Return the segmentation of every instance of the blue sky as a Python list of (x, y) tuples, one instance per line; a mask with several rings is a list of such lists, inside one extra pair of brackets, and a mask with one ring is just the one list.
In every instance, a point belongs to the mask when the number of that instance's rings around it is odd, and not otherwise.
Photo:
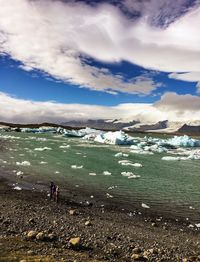
[[(160, 117), (174, 119), (190, 119), (191, 114), (195, 120), (199, 120), (196, 111), (200, 110), (199, 96), (200, 92), (200, 39), (199, 35), (200, 11), (200, 1), (182, 0), (173, 1), (169, 0), (159, 1), (153, 0), (145, 1), (131, 0), (119, 1), (63, 1), (47, 0), (45, 6), (42, 1), (18, 0), (12, 5), (5, 0), (0, 0), (1, 7), (0, 15), (0, 103), (12, 110), (7, 118), (13, 121), (19, 121), (24, 109), (23, 107), (19, 108), (23, 101), (29, 104), (29, 118), (22, 120), (31, 122), (31, 111), (35, 112), (34, 106), (38, 103), (45, 108), (41, 119), (49, 119), (51, 110), (46, 108), (46, 103), (69, 106), (75, 104), (74, 110), (74, 117), (84, 110), (84, 106), (91, 106), (91, 116), (95, 117), (94, 108), (104, 107), (104, 113), (114, 107), (121, 118), (126, 114), (124, 110), (120, 111), (123, 106), (130, 118), (130, 112), (135, 106), (137, 114), (132, 114), (132, 118), (143, 116), (146, 105), (151, 105), (149, 112), (154, 120)], [(190, 98), (194, 99), (195, 109), (193, 105), (184, 107), (179, 105)], [(166, 115), (166, 111), (173, 109), (175, 113)], [(155, 112), (155, 108), (158, 103), (160, 112)], [(89, 110), (84, 116), (87, 119), (90, 115)], [(175, 99), (172, 107), (172, 95)], [(74, 118), (71, 112), (68, 118)], [(61, 112), (55, 112), (56, 117)], [(6, 121), (5, 116), (0, 117)], [(16, 102), (17, 108), (13, 108)]]

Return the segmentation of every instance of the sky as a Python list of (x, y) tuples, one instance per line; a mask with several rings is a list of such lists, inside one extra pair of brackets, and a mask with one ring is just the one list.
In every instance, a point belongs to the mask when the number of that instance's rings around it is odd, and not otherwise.
[(83, 1), (67, 0), (0, 0), (0, 121), (23, 123), (53, 122), (58, 123), (70, 120), (103, 119), (125, 119), (138, 120), (142, 122), (156, 122), (164, 120), (188, 122), (200, 120), (200, 0), (121, 0), (100, 1), (88, 0)]

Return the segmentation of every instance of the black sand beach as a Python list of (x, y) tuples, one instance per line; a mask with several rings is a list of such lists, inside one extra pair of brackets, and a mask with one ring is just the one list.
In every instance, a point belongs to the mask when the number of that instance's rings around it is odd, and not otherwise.
[[(138, 215), (131, 217), (127, 214), (123, 213), (111, 208), (105, 208), (76, 203), (67, 198), (62, 198), (59, 204), (49, 200), (46, 193), (28, 190), (17, 191), (8, 186), (6, 181), (2, 179), (0, 185), (0, 221), (1, 225), (0, 234), (1, 239), (0, 248), (0, 261), (200, 261), (200, 251), (199, 231), (191, 230), (180, 223), (166, 222), (163, 220), (159, 221)], [(80, 243), (74, 246), (69, 243), (69, 239), (79, 237), (81, 239), (74, 239)]]

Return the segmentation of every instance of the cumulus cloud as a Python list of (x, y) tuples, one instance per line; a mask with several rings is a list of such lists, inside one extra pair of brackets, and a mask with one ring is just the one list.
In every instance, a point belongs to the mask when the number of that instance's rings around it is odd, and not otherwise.
[(175, 93), (171, 92), (167, 92), (169, 93), (165, 93), (161, 98), (160, 101), (156, 102), (153, 106), (163, 112), (169, 112), (170, 115), (173, 111), (173, 113), (176, 117), (176, 119), (181, 121), (185, 119), (190, 120), (195, 120), (193, 119), (199, 120), (200, 112), (200, 97), (188, 94), (184, 95), (179, 95)]
[(188, 121), (199, 120), (200, 110), (200, 98), (196, 96), (192, 96), (188, 95), (184, 96), (178, 95), (174, 93), (168, 93), (163, 96), (160, 101), (154, 104), (140, 103), (131, 103), (121, 104), (114, 106), (104, 106), (81, 104), (63, 104), (50, 101), (43, 102), (20, 99), (4, 93), (0, 93), (0, 121), (20, 123), (32, 123), (51, 122), (58, 123), (69, 120), (105, 119), (119, 119), (138, 120), (142, 122), (155, 122), (167, 119), (171, 121)]
[[(94, 90), (110, 92), (121, 92), (137, 94), (149, 94), (162, 84), (154, 82), (152, 78), (141, 77), (136, 79), (126, 80), (120, 74), (115, 75), (105, 68), (98, 68), (88, 63), (86, 59), (91, 58), (104, 62), (113, 63), (127, 61), (149, 69), (173, 73), (179, 73), (186, 72), (191, 74), (195, 72), (199, 73), (200, 63), (200, 36), (199, 32), (200, 12), (200, 6), (188, 11), (186, 1), (163, 1), (166, 4), (158, 5), (161, 1), (150, 1), (151, 5), (146, 6), (138, 19), (131, 19), (127, 16), (117, 7), (103, 3), (93, 7), (83, 2), (43, 0), (0, 0), (0, 53), (9, 55), (22, 63), (22, 67), (27, 70), (38, 69), (58, 79)], [(174, 4), (172, 20), (166, 21), (170, 13), (169, 8), (169, 2)], [(167, 23), (167, 27), (158, 27), (159, 22), (162, 18)], [(157, 11), (155, 17), (150, 19), (151, 6)], [(130, 1), (126, 1), (126, 6), (130, 5)], [(183, 10), (180, 8), (183, 2)], [(162, 14), (163, 10), (168, 13)]]

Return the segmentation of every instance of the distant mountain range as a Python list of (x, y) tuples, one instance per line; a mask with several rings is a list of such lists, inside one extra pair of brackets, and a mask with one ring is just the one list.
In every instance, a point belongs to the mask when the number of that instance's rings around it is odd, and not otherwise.
[(138, 121), (133, 120), (113, 119), (109, 120), (100, 119), (96, 120), (89, 120), (77, 121), (75, 120), (62, 123), (60, 123), (64, 126), (67, 125), (75, 128), (84, 127), (89, 127), (98, 129), (109, 130), (121, 130), (132, 132), (147, 132), (168, 133), (194, 134), (199, 135), (200, 135), (200, 120), (198, 121), (191, 122), (187, 123), (179, 122), (171, 122), (167, 120), (161, 121), (159, 121), (155, 123), (142, 123)]
[(171, 122), (167, 120), (163, 121), (159, 121), (155, 123), (145, 123), (134, 120), (124, 119), (106, 119), (108, 120), (101, 119), (95, 120), (92, 119), (88, 120), (81, 120), (83, 121), (74, 120), (57, 124), (50, 123), (32, 124), (16, 124), (10, 123), (0, 122), (0, 127), (10, 127), (18, 129), (24, 127), (33, 128), (37, 128), (43, 126), (63, 127), (67, 129), (78, 129), (86, 127), (110, 131), (123, 130), (129, 132), (145, 132), (166, 133), (196, 135), (200, 136), (200, 120), (198, 121), (183, 123), (185, 122)]

